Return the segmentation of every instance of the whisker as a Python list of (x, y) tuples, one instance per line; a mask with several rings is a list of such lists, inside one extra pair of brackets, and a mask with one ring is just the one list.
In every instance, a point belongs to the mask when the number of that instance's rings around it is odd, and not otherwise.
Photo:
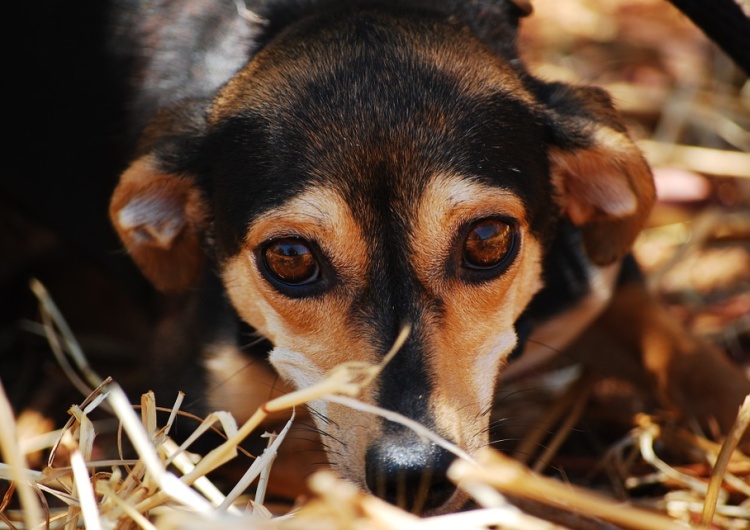
[(321, 421), (327, 425), (332, 425), (337, 428), (339, 428), (339, 426), (336, 422), (332, 420), (327, 416), (323, 414), (317, 409), (313, 408), (308, 405), (308, 409), (311, 415), (317, 418)]
[(542, 390), (547, 387), (541, 385), (529, 385), (517, 386), (501, 391), (496, 392), (495, 397), (495, 401), (493, 404), (493, 408), (512, 398), (514, 398), (524, 393), (530, 393)]
[(267, 342), (268, 339), (261, 335), (257, 334), (255, 336), (256, 338), (250, 342), (243, 344), (238, 345), (239, 349), (244, 351), (249, 350), (258, 345), (264, 343), (262, 342)]
[(318, 444), (322, 447), (326, 447), (326, 444), (322, 443), (319, 439), (309, 438), (304, 436), (294, 435), (290, 435), (286, 437), (289, 440), (302, 441), (307, 442), (311, 444)]
[(303, 432), (318, 434), (321, 438), (320, 443), (327, 446), (328, 441), (334, 441), (342, 447), (346, 447), (347, 444), (342, 440), (325, 431), (316, 428), (312, 426), (304, 425), (305, 429)]
[(494, 403), (492, 403), (485, 407), (484, 409), (480, 410), (479, 415), (478, 413), (477, 418), (481, 418), (490, 414), (495, 407), (494, 408)]
[(528, 343), (532, 343), (548, 349), (549, 350), (557, 354), (561, 354), (564, 352), (546, 343), (528, 338), (527, 341)]
[(489, 423), (487, 430), (503, 426), (504, 427), (511, 427), (524, 426), (531, 427), (538, 424), (537, 422), (520, 418), (504, 418), (496, 420)]

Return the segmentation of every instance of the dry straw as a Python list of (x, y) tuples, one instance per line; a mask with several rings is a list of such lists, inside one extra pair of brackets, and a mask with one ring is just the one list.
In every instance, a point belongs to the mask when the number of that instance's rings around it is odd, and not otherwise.
[[(41, 472), (28, 469), (22, 448), (39, 450), (17, 439), (11, 407), (0, 385), (0, 445), (4, 463), (0, 465), (0, 479), (11, 484), (0, 508), (0, 527), (20, 529), (42, 528), (133, 529), (274, 529), (441, 530), (498, 528), (532, 530), (564, 528), (518, 509), (505, 499), (503, 492), (553, 507), (585, 520), (588, 528), (612, 528), (609, 522), (623, 528), (654, 530), (688, 528), (689, 524), (631, 503), (617, 502), (591, 492), (536, 474), (517, 461), (487, 448), (472, 457), (412, 420), (356, 400), (361, 390), (374, 379), (407, 338), (408, 329), (404, 330), (382, 363), (375, 366), (349, 362), (336, 368), (317, 384), (267, 402), (241, 427), (225, 412), (210, 413), (181, 446), (168, 436), (179, 411), (183, 396), (178, 397), (164, 426), (158, 424), (154, 394), (142, 396), (139, 416), (118, 385), (108, 379), (101, 379), (89, 366), (77, 342), (43, 286), (35, 281), (31, 287), (40, 299), (42, 318), (51, 346), (79, 388), (86, 388), (88, 395), (81, 405), (70, 407), (70, 422), (56, 435), (47, 465)], [(365, 492), (325, 471), (313, 475), (310, 486), (316, 497), (301, 507), (283, 515), (274, 514), (262, 504), (270, 469), (294, 417), (279, 434), (269, 435), (268, 446), (227, 495), (221, 492), (206, 475), (238, 456), (238, 446), (250, 433), (257, 433), (268, 413), (295, 408), (317, 399), (325, 399), (404, 424), (426, 438), (455, 453), (458, 458), (449, 471), (450, 477), (473, 497), (480, 508), (460, 513), (420, 519)], [(652, 448), (656, 439), (666, 439), (657, 424), (644, 417), (635, 431), (612, 452), (612, 456), (627, 447), (638, 448), (642, 458), (662, 474), (704, 500), (701, 504), (702, 525), (717, 524), (717, 513), (727, 528), (747, 528), (750, 466), (747, 458), (735, 449), (750, 419), (750, 405), (745, 404), (734, 428), (723, 447), (692, 437), (692, 448), (715, 466), (710, 481), (701, 480), (673, 468), (658, 458)], [(96, 424), (91, 419), (92, 411), (105, 408), (115, 416), (138, 458), (97, 461), (95, 455)], [(188, 451), (197, 438), (219, 425), (227, 440), (202, 457)], [(727, 488), (745, 500), (733, 505), (728, 504)], [(570, 403), (576, 410), (586, 398), (585, 393)], [(250, 500), (245, 493), (254, 486), (255, 496)], [(677, 433), (683, 442), (692, 435)], [(631, 459), (619, 458), (620, 464)]]

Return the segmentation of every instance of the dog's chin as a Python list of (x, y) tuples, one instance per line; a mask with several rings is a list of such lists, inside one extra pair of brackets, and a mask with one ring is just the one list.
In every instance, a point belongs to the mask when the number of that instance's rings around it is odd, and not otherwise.
[[(414, 506), (403, 506), (398, 503), (394, 504), (399, 508), (411, 513), (424, 517), (428, 517), (458, 512), (463, 509), (469, 504), (470, 500), (469, 494), (458, 488), (448, 499), (448, 500), (438, 507), (422, 510)], [(359, 480), (353, 480), (350, 478), (340, 477), (355, 484), (359, 489), (377, 497), (379, 496), (373, 492)]]
[(470, 500), (469, 495), (465, 492), (459, 489), (457, 489), (451, 497), (442, 505), (440, 507), (428, 510), (420, 514), (425, 517), (434, 516), (457, 512), (466, 507)]
[[(408, 502), (402, 502), (385, 499), (366, 484), (363, 479), (364, 473), (360, 471), (353, 471), (345, 463), (337, 461), (334, 455), (328, 455), (332, 471), (342, 479), (355, 485), (359, 489), (383, 500), (407, 512), (426, 517), (454, 513), (463, 509), (468, 505), (471, 499), (467, 493), (457, 487), (450, 496), (438, 506), (426, 508), (424, 504), (429, 504), (426, 497), (430, 495), (430, 491), (418, 493), (414, 492), (405, 492), (407, 497), (414, 499), (422, 498), (421, 502), (417, 500), (415, 505), (408, 505)], [(430, 474), (430, 470), (425, 470), (426, 475)]]

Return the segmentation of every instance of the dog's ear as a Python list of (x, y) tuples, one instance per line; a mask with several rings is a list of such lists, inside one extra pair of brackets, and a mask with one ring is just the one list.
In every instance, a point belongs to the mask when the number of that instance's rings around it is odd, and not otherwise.
[(207, 207), (192, 177), (161, 171), (156, 155), (148, 154), (137, 159), (123, 174), (110, 202), (110, 217), (126, 249), (144, 274), (159, 290), (167, 292), (179, 292), (190, 288), (196, 281), (203, 267), (204, 257), (201, 241), (207, 218)]
[(122, 175), (110, 202), (110, 218), (126, 249), (141, 270), (157, 289), (166, 292), (179, 292), (190, 288), (196, 281), (204, 265), (205, 257), (202, 245), (202, 239), (207, 225), (208, 207), (194, 176), (190, 171), (189, 158), (198, 150), (196, 145), (205, 125), (202, 106), (186, 105), (176, 109), (162, 113), (147, 127), (142, 137), (139, 150), (141, 154)]
[[(517, 36), (521, 19), (530, 15), (533, 11), (531, 0), (485, 0), (483, 1), (453, 2), (448, 4), (452, 6), (453, 15), (469, 27), (475, 35), (508, 61), (514, 63), (518, 62)], [(425, 3), (430, 5), (434, 4), (434, 1)]]
[(630, 138), (608, 94), (603, 90), (592, 87), (572, 87), (561, 84), (550, 84), (542, 92), (547, 109), (548, 125), (551, 137), (549, 151), (552, 176), (564, 214), (582, 230), (585, 248), (591, 260), (596, 264), (605, 265), (623, 257), (628, 251), (647, 219), (655, 200), (655, 189), (651, 171), (642, 154)]

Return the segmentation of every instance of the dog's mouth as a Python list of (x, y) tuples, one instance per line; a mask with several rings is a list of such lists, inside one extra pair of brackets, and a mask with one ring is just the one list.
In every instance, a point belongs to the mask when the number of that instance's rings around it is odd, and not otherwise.
[(402, 434), (381, 437), (367, 449), (365, 456), (365, 482), (369, 491), (388, 502), (413, 513), (428, 514), (446, 511), (448, 506), (452, 507), (454, 497), (458, 497), (456, 487), (447, 477), (448, 468), (455, 459), (455, 455), (438, 445)]

